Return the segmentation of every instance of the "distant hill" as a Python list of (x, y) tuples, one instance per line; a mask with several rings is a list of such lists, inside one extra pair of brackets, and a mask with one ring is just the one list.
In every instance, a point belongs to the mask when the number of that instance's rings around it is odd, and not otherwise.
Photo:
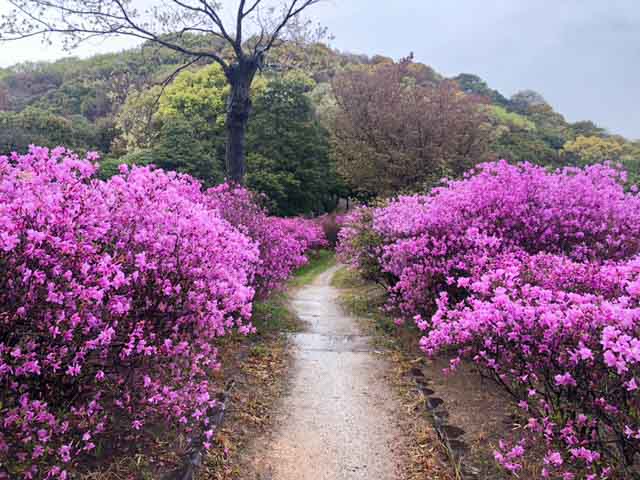
[[(69, 58), (53, 62), (24, 63), (0, 70), (0, 153), (25, 149), (31, 143), (50, 145), (63, 144), (79, 150), (96, 149), (108, 156), (113, 155), (112, 144), (119, 134), (116, 119), (129, 94), (160, 84), (187, 60), (178, 53), (149, 45), (117, 53), (98, 55), (87, 59)], [(589, 120), (570, 123), (539, 94), (527, 89), (507, 98), (473, 73), (464, 73), (454, 77), (463, 92), (485, 98), (488, 120), (487, 135), (491, 135), (492, 157), (554, 165), (575, 164), (611, 159), (621, 161), (633, 171), (640, 156), (640, 145), (608, 132)], [(311, 98), (318, 108), (330, 93), (330, 82), (336, 72), (357, 66), (364, 67), (394, 60), (378, 55), (372, 56), (339, 52), (321, 43), (309, 45), (285, 44), (274, 51), (268, 60), (264, 75), (272, 75), (295, 68), (301, 69), (318, 84)], [(415, 63), (415, 68), (421, 69), (420, 82), (440, 82), (444, 77), (427, 65)], [(203, 38), (194, 36), (193, 42), (202, 42)], [(193, 69), (200, 69), (203, 65), (193, 65)]]

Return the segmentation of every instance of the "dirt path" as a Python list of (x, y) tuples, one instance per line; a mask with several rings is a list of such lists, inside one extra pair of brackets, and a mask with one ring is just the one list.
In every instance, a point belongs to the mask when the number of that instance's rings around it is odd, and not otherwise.
[(334, 267), (317, 277), (314, 282), (296, 292), (292, 301), (295, 311), (308, 325), (307, 332), (293, 335), (294, 361), (293, 374), (288, 392), (279, 405), (273, 430), (266, 438), (257, 439), (251, 450), (252, 464), (246, 480), (321, 480), (360, 479), (393, 480), (401, 478), (396, 453), (402, 450), (403, 442), (395, 412), (399, 406), (386, 379), (389, 367), (382, 355), (376, 354), (370, 346), (369, 338), (361, 335), (355, 319), (342, 312), (337, 303), (338, 290), (330, 286), (330, 280), (338, 268)]

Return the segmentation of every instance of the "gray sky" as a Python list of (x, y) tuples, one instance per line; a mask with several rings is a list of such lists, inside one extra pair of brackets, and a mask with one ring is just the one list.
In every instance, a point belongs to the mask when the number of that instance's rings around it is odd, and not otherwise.
[[(508, 96), (519, 90), (529, 88), (539, 91), (561, 113), (570, 121), (590, 119), (616, 133), (632, 138), (640, 138), (640, 0), (329, 0), (310, 11), (311, 16), (327, 26), (335, 36), (333, 47), (357, 53), (378, 54), (399, 58), (413, 51), (417, 60), (430, 65), (444, 75), (453, 75), (463, 72), (478, 74), (492, 86)], [(55, 59), (63, 54), (57, 47), (45, 51), (36, 39), (8, 45), (0, 43), (0, 67), (28, 59)], [(110, 40), (92, 44), (79, 53), (85, 55), (94, 51), (116, 50), (128, 46), (128, 42)], [(0, 12), (6, 7), (5, 0), (0, 0)]]

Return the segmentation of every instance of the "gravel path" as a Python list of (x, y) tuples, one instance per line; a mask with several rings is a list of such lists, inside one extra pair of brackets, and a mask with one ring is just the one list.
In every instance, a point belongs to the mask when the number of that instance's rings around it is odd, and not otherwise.
[(321, 274), (314, 282), (296, 292), (292, 301), (295, 312), (309, 325), (306, 332), (293, 335), (294, 366), (290, 385), (275, 414), (275, 426), (267, 438), (258, 438), (252, 448), (252, 471), (247, 478), (251, 480), (325, 480), (358, 479), (389, 480), (401, 478), (395, 452), (401, 450), (403, 441), (394, 411), (400, 405), (394, 399), (394, 393), (386, 378), (389, 366), (382, 355), (375, 353), (369, 344), (369, 339), (361, 335), (354, 318), (344, 313), (337, 304), (338, 291), (329, 284), (338, 267), (334, 267)]

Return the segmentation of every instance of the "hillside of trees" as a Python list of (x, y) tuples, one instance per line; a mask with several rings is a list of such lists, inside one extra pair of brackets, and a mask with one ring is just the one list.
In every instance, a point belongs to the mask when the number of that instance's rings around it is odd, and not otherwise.
[[(332, 210), (340, 197), (369, 198), (423, 190), (445, 176), (456, 176), (477, 162), (502, 158), (550, 166), (583, 165), (609, 160), (622, 163), (634, 179), (640, 160), (640, 142), (627, 140), (587, 120), (570, 123), (539, 94), (527, 89), (507, 98), (476, 75), (465, 73), (448, 79), (410, 57), (396, 61), (386, 57), (341, 53), (322, 43), (286, 43), (274, 50), (252, 87), (253, 107), (247, 135), (247, 186), (266, 195), (270, 210), (281, 215), (313, 214)], [(83, 59), (69, 58), (50, 63), (25, 63), (0, 70), (0, 154), (27, 151), (29, 144), (51, 146), (64, 145), (79, 152), (98, 151), (101, 156), (101, 173), (105, 178), (116, 172), (118, 163), (153, 164), (166, 169), (187, 172), (211, 187), (225, 179), (224, 151), (225, 147), (224, 124), (229, 87), (219, 66), (195, 63), (181, 70), (187, 59), (178, 53), (147, 44), (135, 49)]]

